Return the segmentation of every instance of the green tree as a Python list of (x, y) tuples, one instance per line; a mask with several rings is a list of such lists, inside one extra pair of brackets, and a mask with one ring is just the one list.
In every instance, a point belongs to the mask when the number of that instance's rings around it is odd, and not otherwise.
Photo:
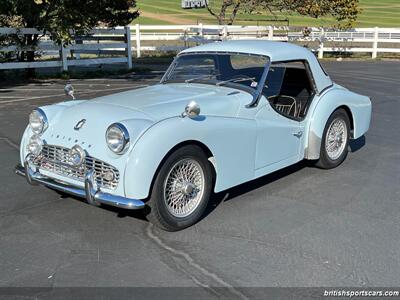
[(207, 8), (210, 14), (215, 17), (220, 25), (232, 25), (238, 13), (241, 12), (253, 14), (263, 13), (267, 12), (273, 15), (277, 12), (294, 13), (315, 18), (319, 18), (325, 16), (333, 16), (337, 21), (336, 27), (345, 28), (352, 27), (354, 24), (360, 11), (359, 4), (359, 0), (209, 0), (210, 3), (206, 5)]
[[(41, 30), (51, 35), (52, 39), (58, 43), (69, 43), (75, 35), (87, 34), (94, 26), (106, 26), (111, 27), (129, 24), (134, 18), (138, 17), (139, 13), (136, 9), (136, 0), (0, 0), (0, 27), (29, 28), (35, 28)], [(11, 37), (17, 45), (24, 49), (30, 49), (36, 45), (41, 36), (36, 34), (28, 35), (20, 35), (16, 34)], [(34, 55), (33, 51), (21, 51), (20, 60), (34, 61)]]

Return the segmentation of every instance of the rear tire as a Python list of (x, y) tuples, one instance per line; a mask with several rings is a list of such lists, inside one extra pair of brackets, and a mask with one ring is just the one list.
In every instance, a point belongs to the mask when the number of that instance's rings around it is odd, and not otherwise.
[(200, 220), (207, 206), (211, 192), (213, 183), (212, 176), (212, 167), (207, 157), (201, 148), (195, 145), (188, 145), (178, 149), (167, 158), (161, 167), (155, 179), (150, 198), (147, 204), (150, 208), (150, 213), (146, 216), (150, 222), (164, 230), (171, 231), (177, 231), (190, 226)]
[(317, 167), (325, 169), (329, 169), (334, 168), (338, 166), (346, 159), (348, 152), (349, 141), (350, 135), (350, 123), (349, 118), (347, 112), (343, 109), (338, 109), (330, 116), (325, 126), (321, 144), (320, 157), (316, 164)]

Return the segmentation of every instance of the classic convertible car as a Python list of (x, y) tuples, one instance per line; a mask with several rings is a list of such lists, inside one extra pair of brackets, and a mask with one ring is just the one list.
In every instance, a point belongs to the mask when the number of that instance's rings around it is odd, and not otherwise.
[(148, 219), (163, 229), (172, 231), (182, 229), (198, 221), (205, 210), (211, 193), (222, 191), (296, 163), (304, 159), (315, 161), (317, 167), (329, 169), (340, 165), (347, 157), (349, 140), (361, 137), (368, 130), (371, 116), (371, 103), (369, 97), (357, 94), (333, 82), (312, 53), (306, 49), (289, 43), (262, 41), (229, 41), (207, 44), (182, 51), (175, 59), (159, 83), (152, 86), (97, 98), (89, 101), (68, 101), (35, 109), (30, 115), (28, 125), (23, 135), (20, 150), (21, 164), (16, 167), (16, 173), (25, 176), (30, 184), (41, 184), (53, 189), (85, 198), (92, 205), (104, 204), (129, 209), (149, 208)]

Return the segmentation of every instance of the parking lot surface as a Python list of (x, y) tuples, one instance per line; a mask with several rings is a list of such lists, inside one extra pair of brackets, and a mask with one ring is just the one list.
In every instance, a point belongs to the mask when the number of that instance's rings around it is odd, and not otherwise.
[[(139, 212), (131, 212), (110, 208), (96, 208), (74, 198), (64, 197), (44, 187), (32, 187), (22, 178), (14, 175), (14, 167), (18, 161), (18, 144), (27, 122), (29, 111), (38, 106), (66, 100), (63, 90), (64, 81), (57, 80), (36, 83), (0, 85), (0, 286), (68, 287), (73, 286), (110, 287), (121, 286), (193, 287), (200, 286), (213, 297), (217, 292), (212, 287), (227, 287), (223, 292), (239, 297), (251, 297), (251, 290), (241, 290), (242, 287), (286, 286), (400, 286), (400, 62), (327, 62), (325, 67), (335, 81), (356, 92), (370, 96), (373, 103), (373, 116), (370, 130), (365, 137), (352, 143), (352, 152), (341, 166), (332, 170), (319, 170), (302, 163), (213, 196), (213, 205), (204, 219), (194, 226), (180, 232), (170, 233), (159, 230), (147, 222)], [(73, 80), (77, 98), (87, 99), (156, 83), (161, 74), (134, 76), (123, 79)]]

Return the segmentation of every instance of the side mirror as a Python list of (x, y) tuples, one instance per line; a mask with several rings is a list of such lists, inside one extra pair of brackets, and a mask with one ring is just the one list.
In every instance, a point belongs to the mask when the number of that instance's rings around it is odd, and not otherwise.
[(75, 100), (74, 91), (74, 89), (71, 83), (69, 82), (68, 81), (64, 88), (64, 93), (65, 91), (66, 95), (71, 96), (71, 98)]
[(194, 118), (198, 116), (200, 113), (200, 107), (198, 103), (194, 101), (191, 101), (191, 102), (187, 104), (183, 113), (181, 114), (182, 118), (183, 118), (187, 116), (190, 118)]

